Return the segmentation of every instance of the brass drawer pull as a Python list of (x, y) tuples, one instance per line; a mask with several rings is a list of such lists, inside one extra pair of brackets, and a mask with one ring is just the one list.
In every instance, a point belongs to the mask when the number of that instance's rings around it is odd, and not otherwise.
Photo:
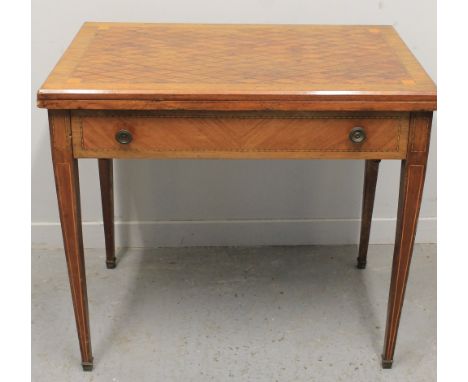
[(349, 139), (354, 143), (362, 143), (366, 138), (366, 134), (364, 128), (360, 127), (355, 127), (350, 131), (349, 135)]
[(132, 135), (129, 131), (125, 130), (121, 130), (116, 133), (115, 137), (118, 142), (122, 144), (129, 144), (132, 140), (133, 139)]

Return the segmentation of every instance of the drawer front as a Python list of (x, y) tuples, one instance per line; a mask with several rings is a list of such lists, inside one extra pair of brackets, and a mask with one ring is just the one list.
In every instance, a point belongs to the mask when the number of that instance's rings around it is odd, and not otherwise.
[[(225, 113), (208, 114), (198, 113), (176, 113), (136, 112), (72, 111), (73, 148), (75, 157), (114, 158), (310, 158), (403, 159), (406, 155), (409, 118), (409, 113), (297, 113), (293, 114)], [(357, 129), (359, 131), (352, 140), (349, 134)]]

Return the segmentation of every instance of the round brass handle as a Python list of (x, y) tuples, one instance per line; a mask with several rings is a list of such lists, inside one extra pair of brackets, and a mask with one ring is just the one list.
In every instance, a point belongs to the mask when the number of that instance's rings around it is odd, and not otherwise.
[(115, 137), (118, 142), (122, 144), (129, 144), (132, 140), (133, 139), (132, 135), (129, 131), (125, 130), (121, 130), (116, 133)]
[(362, 143), (366, 138), (366, 134), (364, 128), (360, 127), (355, 127), (350, 131), (349, 135), (349, 139), (354, 143)]

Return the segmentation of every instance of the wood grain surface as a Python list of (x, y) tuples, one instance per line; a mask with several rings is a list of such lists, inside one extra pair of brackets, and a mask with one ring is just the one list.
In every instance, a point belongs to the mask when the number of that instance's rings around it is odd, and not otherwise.
[(391, 26), (325, 26), (303, 25), (205, 25), (169, 24), (85, 23), (64, 55), (38, 93), (38, 106), (49, 108), (104, 108), (113, 109), (158, 108), (160, 102), (167, 110), (173, 101), (173, 108), (190, 109), (270, 109), (270, 103), (281, 102), (283, 109), (328, 110), (434, 110), (436, 103), (435, 85)]
[(100, 186), (102, 207), (103, 223), (105, 241), (106, 255), (106, 265), (108, 269), (112, 269), (116, 267), (115, 247), (114, 212), (113, 180), (113, 163), (112, 159), (98, 159), (98, 163)]
[(362, 269), (366, 269), (367, 259), (367, 255), (369, 243), (372, 219), (375, 197), (376, 187), (379, 169), (380, 160), (365, 160), (365, 162), (363, 196), (361, 214), (361, 224), (359, 246), (359, 251), (357, 261), (357, 268)]
[[(409, 124), (409, 113), (353, 113), (349, 112), (333, 113), (217, 113), (196, 112), (186, 113), (140, 112), (72, 111), (72, 120), (73, 147), (75, 157), (122, 158), (300, 158), (304, 159), (321, 158), (344, 158), (363, 159), (374, 158), (403, 159), (406, 153)], [(353, 143), (348, 135), (354, 127), (362, 127), (367, 137), (362, 143)], [(121, 131), (125, 131), (132, 135), (132, 141), (127, 144), (118, 143), (116, 136)]]
[(87, 290), (81, 216), (78, 161), (73, 158), (71, 136), (70, 111), (52, 110), (49, 114), (51, 149), (56, 188), (64, 246), (75, 317), (83, 370), (93, 370), (93, 359), (91, 346)]
[(392, 367), (398, 331), (412, 256), (417, 225), (421, 204), (428, 158), (430, 137), (432, 121), (432, 113), (412, 113), (410, 121), (410, 127), (407, 157), (402, 161), (401, 168), (399, 197), (396, 235), (387, 313), (387, 321), (382, 359), (382, 366), (387, 369)]

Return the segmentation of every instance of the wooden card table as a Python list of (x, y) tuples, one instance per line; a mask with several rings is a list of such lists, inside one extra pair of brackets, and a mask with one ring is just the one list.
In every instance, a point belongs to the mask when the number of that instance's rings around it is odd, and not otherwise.
[(237, 25), (132, 24), (124, 23), (85, 23), (38, 93), (38, 106), (48, 109), (53, 163), (63, 237), (83, 367), (87, 371), (93, 368), (80, 211), (79, 181), (77, 159), (82, 158), (98, 158), (103, 210), (107, 268), (115, 268), (112, 160), (122, 158), (352, 159), (366, 161), (358, 268), (365, 268), (379, 162), (383, 159), (401, 160), (401, 177), (396, 235), (382, 363), (383, 368), (391, 368), (412, 253), (425, 176), (433, 111), (436, 107), (436, 92), (434, 84), (391, 26)]

